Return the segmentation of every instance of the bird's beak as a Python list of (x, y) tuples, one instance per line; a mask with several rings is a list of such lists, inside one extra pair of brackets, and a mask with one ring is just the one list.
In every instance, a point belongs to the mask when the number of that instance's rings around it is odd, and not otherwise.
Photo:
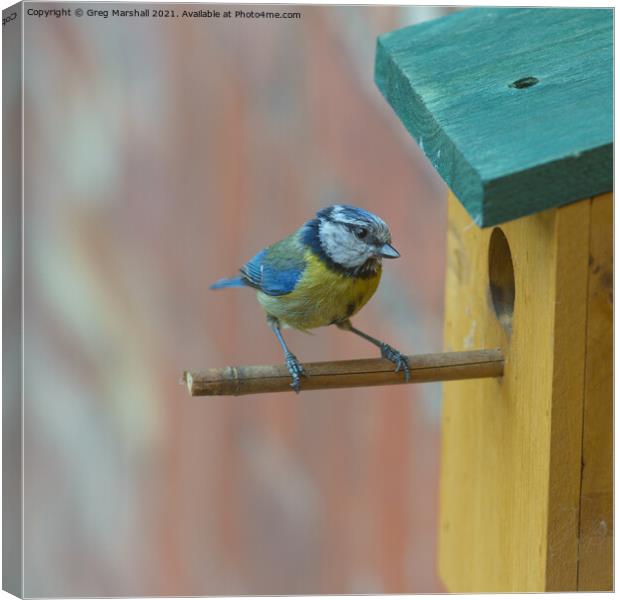
[(391, 244), (387, 243), (382, 246), (382, 247), (378, 249), (378, 255), (385, 258), (396, 258), (401, 257), (399, 253)]

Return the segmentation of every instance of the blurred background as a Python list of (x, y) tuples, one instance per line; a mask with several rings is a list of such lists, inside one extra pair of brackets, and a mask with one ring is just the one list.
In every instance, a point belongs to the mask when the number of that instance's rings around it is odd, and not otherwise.
[[(446, 189), (372, 82), (376, 35), (447, 13), (446, 8), (294, 6), (301, 19), (25, 18), (25, 586), (26, 596), (402, 593), (442, 591), (435, 566), (438, 489), (440, 387), (434, 384), (227, 398), (190, 398), (179, 380), (184, 369), (282, 362), (281, 351), (251, 290), (209, 291), (210, 282), (232, 274), (260, 248), (289, 234), (323, 206), (340, 200), (377, 212), (390, 226), (402, 259), (387, 263), (378, 293), (353, 322), (407, 353), (441, 351)], [(376, 356), (373, 346), (333, 327), (308, 334), (287, 330), (286, 340), (302, 362)], [(148, 5), (98, 3), (97, 10), (144, 8)], [(158, 5), (157, 9), (198, 10), (200, 5)], [(77, 5), (28, 3), (27, 8), (63, 8)]]

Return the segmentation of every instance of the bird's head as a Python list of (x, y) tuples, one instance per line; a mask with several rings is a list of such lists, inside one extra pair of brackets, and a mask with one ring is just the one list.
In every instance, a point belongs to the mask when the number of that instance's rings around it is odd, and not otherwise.
[(368, 270), (375, 271), (383, 258), (396, 258), (401, 256), (391, 244), (391, 233), (386, 223), (376, 215), (360, 208), (348, 205), (338, 204), (324, 208), (317, 213), (316, 226), (316, 232), (321, 248), (325, 254), (332, 262), (348, 271)]

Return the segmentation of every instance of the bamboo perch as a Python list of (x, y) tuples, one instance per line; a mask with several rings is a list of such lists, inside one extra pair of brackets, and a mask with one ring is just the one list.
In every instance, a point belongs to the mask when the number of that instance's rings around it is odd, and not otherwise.
[[(215, 368), (199, 372), (184, 371), (183, 379), (191, 396), (241, 395), (287, 391), (292, 392), (291, 377), (284, 364), (274, 365)], [(485, 349), (481, 350), (415, 355), (408, 356), (411, 377), (409, 383), (500, 377), (503, 373), (504, 359), (500, 349)], [(308, 377), (301, 377), (301, 390), (310, 390), (376, 386), (406, 383), (403, 372), (395, 372), (393, 362), (380, 358), (329, 362), (302, 363)]]

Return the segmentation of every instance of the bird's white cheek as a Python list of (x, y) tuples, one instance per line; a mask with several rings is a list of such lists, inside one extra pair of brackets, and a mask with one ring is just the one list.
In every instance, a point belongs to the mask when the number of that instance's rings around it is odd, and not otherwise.
[(365, 249), (353, 244), (348, 244), (344, 240), (342, 244), (332, 247), (330, 251), (332, 260), (339, 264), (349, 268), (360, 266), (365, 263), (369, 256), (364, 250)]
[(340, 226), (330, 223), (323, 223), (320, 230), (321, 240), (322, 246), (329, 257), (336, 263), (348, 268), (354, 268), (360, 266), (365, 263), (370, 256), (367, 245), (353, 237), (349, 231)]

